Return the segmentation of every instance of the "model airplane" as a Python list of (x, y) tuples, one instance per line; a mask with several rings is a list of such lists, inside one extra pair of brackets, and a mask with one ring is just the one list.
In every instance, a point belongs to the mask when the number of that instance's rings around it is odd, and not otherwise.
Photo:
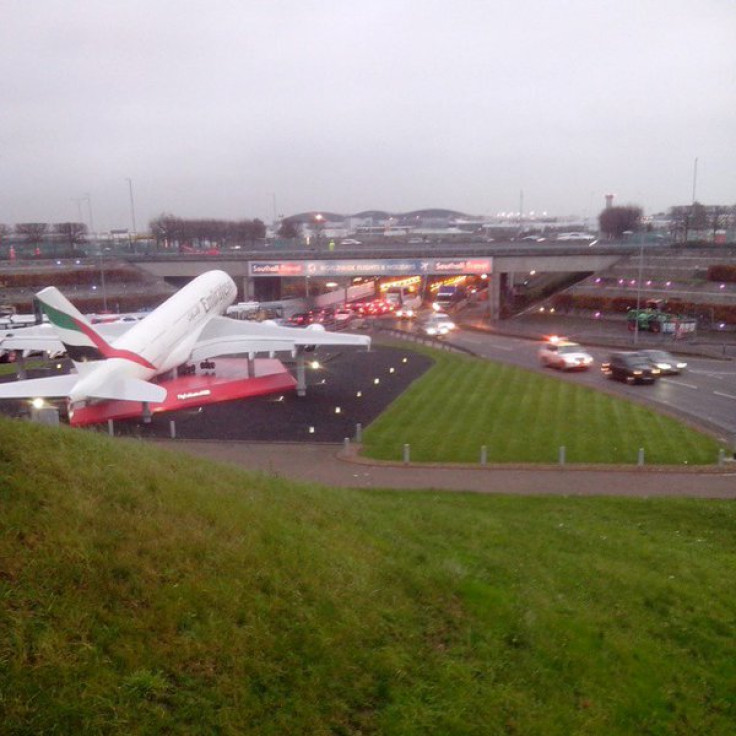
[(199, 276), (138, 322), (123, 322), (93, 325), (54, 287), (47, 287), (36, 295), (51, 324), (25, 328), (0, 337), (0, 349), (57, 351), (65, 350), (75, 366), (76, 373), (0, 384), (0, 398), (50, 398), (66, 397), (71, 405), (92, 400), (139, 402), (146, 404), (165, 402), (168, 388), (154, 380), (192, 361), (208, 361), (222, 355), (245, 355), (251, 359), (261, 353), (273, 358), (276, 353), (287, 352), (294, 355), (302, 348), (313, 346), (370, 346), (370, 337), (362, 335), (329, 333), (319, 326), (303, 329), (276, 326), (272, 324), (232, 320), (221, 315), (236, 297), (237, 289), (231, 277), (223, 271), (214, 270)]

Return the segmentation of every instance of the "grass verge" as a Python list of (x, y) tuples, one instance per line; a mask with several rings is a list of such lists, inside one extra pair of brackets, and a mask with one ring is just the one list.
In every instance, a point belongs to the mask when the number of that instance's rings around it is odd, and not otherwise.
[(482, 445), (487, 447), (488, 461), (494, 463), (557, 463), (561, 446), (566, 447), (566, 462), (585, 464), (637, 464), (639, 449), (643, 447), (646, 464), (715, 464), (720, 446), (715, 439), (672, 418), (640, 405), (590, 388), (559, 380), (512, 366), (455, 354), (417, 348), (434, 356), (435, 365), (405, 392), (363, 433), (363, 454), (370, 458), (401, 461), (404, 443), (410, 445), (412, 462), (478, 463)]
[(358, 492), (296, 484), (157, 450), (136, 442), (0, 419), (0, 715), (3, 733), (58, 733), (561, 734), (730, 734), (736, 718), (733, 571), (736, 567), (736, 508), (729, 502), (670, 499), (532, 498), (426, 493)]

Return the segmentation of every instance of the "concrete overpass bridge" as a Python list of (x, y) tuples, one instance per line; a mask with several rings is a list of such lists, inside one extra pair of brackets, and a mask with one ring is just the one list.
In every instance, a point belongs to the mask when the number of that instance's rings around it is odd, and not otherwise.
[(393, 243), (347, 247), (339, 246), (331, 251), (326, 244), (311, 248), (289, 249), (264, 246), (250, 250), (230, 251), (215, 255), (188, 253), (162, 253), (125, 256), (128, 260), (154, 275), (178, 286), (211, 269), (221, 269), (232, 275), (244, 300), (261, 300), (274, 299), (274, 285), (285, 279), (321, 278), (335, 281), (360, 276), (367, 277), (423, 275), (432, 276), (489, 274), (489, 315), (493, 320), (499, 317), (502, 292), (513, 282), (513, 275), (517, 273), (594, 272), (608, 268), (623, 258), (638, 252), (641, 246), (637, 243), (582, 245), (564, 243), (424, 243), (420, 245)]

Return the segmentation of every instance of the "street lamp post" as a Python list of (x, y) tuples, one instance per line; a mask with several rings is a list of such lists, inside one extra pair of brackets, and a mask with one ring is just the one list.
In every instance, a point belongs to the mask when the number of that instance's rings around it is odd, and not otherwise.
[(102, 249), (96, 237), (93, 218), (91, 196), (89, 193), (85, 193), (85, 198), (88, 204), (89, 218), (91, 234), (98, 249), (98, 253), (100, 272), (102, 296), (103, 300), (103, 311), (107, 312), (107, 301), (106, 290), (105, 273)]
[(132, 226), (133, 237), (135, 238), (137, 234), (136, 220), (135, 215), (135, 211), (132, 180), (131, 178), (125, 178), (128, 183), (131, 214)]
[(641, 286), (643, 271), (643, 262), (644, 242), (643, 233), (639, 233), (640, 242), (639, 265), (637, 284), (636, 315), (634, 333), (634, 345), (638, 344), (639, 330), (639, 314), (641, 299)]
[(318, 253), (320, 249), (321, 234), (324, 223), (324, 216), (321, 214), (315, 214), (316, 230), (316, 249)]

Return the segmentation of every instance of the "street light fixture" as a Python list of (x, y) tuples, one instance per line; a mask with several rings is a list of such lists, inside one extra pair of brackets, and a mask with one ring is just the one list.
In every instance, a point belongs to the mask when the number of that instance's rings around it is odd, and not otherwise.
[(320, 247), (321, 234), (324, 223), (325, 218), (321, 213), (315, 214), (316, 232), (316, 249), (319, 253)]

